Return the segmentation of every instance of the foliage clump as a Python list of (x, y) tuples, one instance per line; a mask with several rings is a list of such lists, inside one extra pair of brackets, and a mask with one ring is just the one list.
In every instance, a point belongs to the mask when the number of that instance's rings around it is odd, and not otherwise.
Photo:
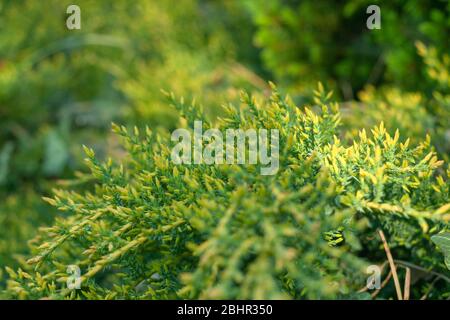
[(416, 42), (417, 52), (422, 58), (425, 65), (426, 79), (433, 84), (433, 89), (409, 92), (401, 90), (397, 87), (386, 87), (376, 88), (372, 86), (368, 86), (358, 93), (359, 102), (347, 102), (343, 119), (344, 126), (349, 129), (346, 135), (351, 139), (362, 128), (368, 128), (384, 120), (388, 132), (394, 132), (397, 128), (403, 136), (408, 136), (414, 146), (418, 145), (425, 135), (430, 134), (432, 144), (442, 158), (447, 161), (450, 153), (450, 77), (450, 58), (448, 54), (439, 55), (435, 47), (431, 46), (426, 46), (421, 42)]
[[(333, 84), (346, 99), (351, 99), (353, 94), (359, 91), (367, 84), (378, 85), (393, 84), (403, 89), (424, 91), (432, 89), (431, 83), (423, 78), (426, 72), (426, 66), (415, 53), (415, 41), (420, 41), (435, 46), (438, 54), (448, 53), (450, 48), (448, 39), (450, 3), (444, 1), (396, 0), (389, 1), (355, 0), (347, 1), (275, 0), (263, 5), (257, 0), (244, 0), (245, 5), (249, 8), (256, 26), (255, 41), (262, 49), (262, 59), (268, 69), (272, 71), (278, 81), (299, 89), (311, 87), (318, 78)], [(365, 12), (370, 5), (378, 5), (381, 11), (381, 29), (369, 30), (365, 24), (370, 15)]]
[[(416, 299), (432, 291), (438, 297), (448, 297), (450, 285), (441, 275), (447, 272), (442, 252), (430, 238), (445, 235), (450, 222), (449, 183), (450, 172), (436, 156), (427, 139), (414, 148), (397, 133), (390, 135), (381, 122), (368, 133), (363, 129), (352, 142), (341, 141), (339, 108), (321, 86), (315, 91), (314, 106), (297, 107), (289, 97), (284, 98), (274, 89), (269, 99), (262, 101), (243, 93), (240, 106), (226, 106), (224, 117), (213, 123), (204, 118), (200, 109), (168, 95), (169, 102), (181, 113), (180, 126), (189, 126), (196, 120), (203, 120), (205, 127), (278, 129), (280, 134), (279, 171), (271, 176), (260, 175), (258, 165), (176, 165), (170, 160), (171, 144), (169, 132), (164, 131), (140, 130), (114, 125), (113, 130), (122, 137), (127, 154), (119, 164), (110, 159), (104, 162), (97, 160), (93, 149), (85, 148), (90, 173), (80, 175), (78, 183), (93, 185), (90, 191), (55, 190), (55, 196), (45, 200), (67, 214), (58, 218), (52, 227), (42, 229), (38, 237), (32, 241), (34, 255), (23, 269), (16, 271), (9, 269), (7, 296), (22, 298), (158, 299), (177, 298), (240, 298), (244, 299), (309, 298), (367, 298), (367, 294), (357, 292), (366, 285), (366, 267), (370, 264), (382, 264), (387, 259), (376, 231), (383, 230), (395, 259), (424, 270), (412, 285), (411, 296)], [(81, 289), (67, 289), (67, 265), (78, 265), (81, 269)], [(394, 288), (386, 286), (379, 295), (384, 298), (394, 297)], [(431, 289), (428, 280), (439, 275)]]
[[(241, 63), (254, 59), (253, 46), (237, 46), (236, 42), (249, 43), (251, 36), (246, 17), (236, 4), (220, 1), (211, 2), (180, 0), (175, 7), (171, 1), (145, 1), (121, 2), (80, 0), (75, 3), (81, 8), (81, 30), (68, 30), (66, 26), (67, 8), (74, 2), (65, 0), (29, 1), (2, 0), (0, 7), (0, 24), (9, 30), (0, 34), (0, 230), (0, 266), (16, 266), (16, 257), (27, 253), (27, 241), (34, 236), (37, 226), (48, 225), (56, 213), (51, 207), (42, 205), (40, 196), (50, 194), (56, 179), (65, 179), (74, 171), (83, 168), (79, 145), (86, 144), (95, 148), (99, 159), (112, 152), (117, 141), (110, 133), (109, 126), (112, 121), (173, 127), (177, 116), (165, 104), (160, 92), (160, 87), (169, 88), (178, 94), (205, 92), (204, 101), (207, 106), (220, 96), (231, 98), (240, 92), (233, 87), (251, 88), (250, 79), (255, 76)], [(237, 26), (247, 31), (230, 33), (226, 30)], [(5, 285), (0, 276), (0, 288)], [(215, 110), (208, 108), (209, 112), (214, 114)]]

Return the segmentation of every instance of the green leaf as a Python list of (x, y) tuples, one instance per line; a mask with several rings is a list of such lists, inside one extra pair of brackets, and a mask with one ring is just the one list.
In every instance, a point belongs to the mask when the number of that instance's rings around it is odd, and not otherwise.
[(450, 234), (449, 232), (445, 232), (431, 237), (431, 239), (443, 253), (445, 257), (445, 263), (448, 269), (450, 269)]

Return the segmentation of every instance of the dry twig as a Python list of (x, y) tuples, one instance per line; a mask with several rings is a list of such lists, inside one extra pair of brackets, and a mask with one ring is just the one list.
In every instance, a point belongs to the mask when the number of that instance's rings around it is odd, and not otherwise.
[(406, 273), (404, 287), (404, 300), (409, 300), (410, 295), (410, 291), (411, 275), (411, 269), (408, 267), (406, 267)]
[(394, 280), (394, 282), (398, 299), (399, 300), (403, 300), (403, 296), (398, 277), (395, 264), (384, 234), (382, 230), (378, 230), (380, 237), (383, 243), (384, 248), (387, 256)]

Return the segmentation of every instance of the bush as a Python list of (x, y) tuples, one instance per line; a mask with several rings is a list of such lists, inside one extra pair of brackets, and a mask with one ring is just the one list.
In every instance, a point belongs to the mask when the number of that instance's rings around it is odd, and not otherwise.
[[(387, 1), (332, 1), (276, 0), (265, 3), (255, 0), (245, 0), (246, 4), (253, 16), (257, 29), (255, 41), (262, 49), (262, 57), (265, 64), (279, 82), (301, 91), (311, 87), (317, 79), (322, 79), (337, 88), (339, 93), (347, 100), (353, 99), (353, 95), (367, 85), (393, 84), (403, 89), (423, 91), (430, 90), (434, 86), (422, 78), (426, 72), (425, 66), (416, 54), (414, 45), (417, 40), (436, 47), (439, 54), (449, 53), (449, 43), (447, 39), (450, 27), (448, 18), (450, 3), (442, 1), (403, 1), (399, 0)], [(367, 30), (366, 21), (369, 16), (366, 12), (367, 6), (377, 3), (381, 9), (381, 30)]]
[(432, 94), (428, 95), (424, 92), (405, 92), (396, 87), (388, 87), (376, 88), (370, 85), (358, 94), (359, 102), (347, 102), (344, 117), (344, 125), (349, 131), (348, 136), (350, 140), (361, 128), (368, 128), (384, 120), (387, 130), (392, 134), (398, 128), (402, 135), (407, 135), (411, 140), (412, 145), (416, 146), (427, 133), (432, 137), (432, 144), (447, 162), (450, 151), (450, 91), (450, 58), (447, 54), (439, 57), (435, 48), (428, 48), (418, 41), (417, 46), (419, 53), (423, 58), (426, 65), (427, 78), (435, 84)]
[[(411, 267), (415, 275), (410, 297), (418, 298), (425, 294), (439, 298), (447, 298), (450, 284), (442, 274), (446, 272), (442, 244), (449, 226), (449, 170), (440, 175), (437, 170), (443, 166), (426, 141), (413, 148), (401, 140), (398, 132), (389, 135), (381, 122), (368, 135), (364, 130), (348, 145), (338, 139), (340, 116), (337, 105), (330, 98), (320, 85), (314, 98), (319, 110), (295, 106), (290, 98), (282, 98), (275, 89), (268, 101), (259, 101), (243, 93), (240, 107), (228, 107), (224, 118), (215, 123), (207, 122), (200, 110), (169, 95), (169, 101), (184, 115), (180, 123), (189, 127), (196, 119), (204, 121), (205, 128), (259, 128), (278, 129), (280, 133), (280, 170), (273, 176), (260, 176), (259, 165), (175, 165), (170, 159), (170, 141), (168, 133), (134, 129), (132, 134), (124, 127), (114, 126), (114, 131), (123, 138), (127, 155), (119, 165), (110, 159), (103, 163), (97, 160), (92, 149), (85, 148), (91, 173), (79, 181), (96, 181), (94, 190), (81, 192), (57, 190), (54, 197), (45, 199), (60, 210), (68, 212), (68, 216), (58, 218), (52, 227), (42, 229), (35, 240), (34, 255), (29, 261), (37, 269), (9, 270), (7, 296), (19, 298), (73, 298), (108, 299), (223, 298), (264, 299), (285, 298), (368, 298), (367, 293), (357, 293), (365, 284), (365, 267), (369, 264), (382, 264), (387, 259), (376, 232), (383, 229), (397, 265)], [(67, 265), (78, 265), (82, 271), (82, 289), (72, 290), (66, 287)], [(384, 298), (393, 298), (394, 288), (387, 285), (378, 296)], [(436, 279), (434, 286), (429, 286), (429, 279)]]
[[(104, 145), (105, 134), (112, 120), (144, 121), (153, 125), (171, 126), (175, 118), (167, 119), (168, 111), (164, 112), (163, 99), (160, 89), (165, 88), (184, 94), (203, 91), (224, 92), (233, 85), (225, 79), (232, 78), (235, 84), (248, 85), (248, 79), (237, 72), (222, 67), (231, 65), (239, 53), (228, 33), (223, 30), (225, 21), (215, 22), (213, 12), (231, 12), (222, 19), (230, 18), (232, 12), (237, 21), (243, 17), (232, 6), (219, 2), (213, 5), (185, 0), (178, 2), (174, 8), (170, 2), (152, 3), (141, 1), (126, 4), (103, 1), (80, 1), (83, 25), (82, 30), (68, 31), (65, 24), (66, 10), (71, 1), (52, 1), (43, 4), (30, 1), (6, 1), (2, 6), (2, 24), (16, 32), (0, 34), (0, 156), (4, 161), (0, 165), (0, 185), (11, 188), (21, 187), (21, 182), (43, 178), (61, 177), (78, 167), (79, 159), (72, 147), (84, 143)], [(248, 53), (242, 54), (244, 59), (252, 54), (251, 47), (247, 46)], [(107, 14), (106, 19), (92, 19)], [(217, 90), (211, 90), (215, 83)], [(188, 38), (186, 32), (192, 35)]]
[[(0, 4), (0, 26), (12, 31), (0, 33), (0, 196), (3, 202), (0, 206), (0, 229), (9, 231), (0, 233), (0, 266), (12, 265), (13, 256), (27, 252), (26, 242), (35, 234), (36, 227), (52, 221), (54, 210), (40, 204), (40, 196), (49, 194), (57, 179), (72, 177), (73, 170), (83, 170), (79, 145), (86, 144), (94, 146), (100, 159), (115, 150), (116, 140), (109, 132), (110, 122), (116, 121), (173, 127), (177, 117), (162, 102), (164, 98), (159, 89), (166, 88), (184, 94), (192, 92), (206, 92), (198, 98), (208, 104), (220, 95), (231, 99), (236, 95), (233, 86), (252, 87), (250, 79), (255, 76), (234, 59), (251, 60), (255, 52), (250, 45), (239, 51), (224, 27), (246, 21), (234, 5), (219, 1), (212, 4), (188, 0), (178, 1), (175, 7), (170, 1), (152, 2), (139, 0), (125, 3), (105, 1), (77, 1), (81, 9), (82, 29), (70, 31), (66, 28), (66, 9), (72, 1), (49, 0), (44, 2), (6, 0)], [(233, 34), (238, 38), (251, 38), (249, 31)], [(242, 30), (247, 28), (241, 23)]]
[[(428, 133), (433, 137), (432, 143), (443, 158), (447, 159), (450, 149), (450, 134), (448, 129), (450, 125), (449, 80), (450, 63), (448, 42), (445, 35), (449, 33), (449, 21), (446, 17), (450, 10), (450, 5), (441, 1), (348, 1), (344, 2), (328, 1), (290, 1), (278, 0), (262, 5), (259, 1), (248, 0), (244, 2), (249, 9), (256, 25), (255, 42), (261, 47), (263, 62), (275, 79), (294, 94), (295, 101), (299, 103), (310, 102), (308, 98), (317, 79), (324, 79), (346, 103), (343, 109), (344, 124), (350, 133), (350, 138), (361, 128), (367, 129), (383, 120), (391, 135), (398, 129), (409, 136), (414, 146)], [(366, 26), (366, 8), (372, 4), (379, 4), (381, 11), (381, 30), (368, 30)]]

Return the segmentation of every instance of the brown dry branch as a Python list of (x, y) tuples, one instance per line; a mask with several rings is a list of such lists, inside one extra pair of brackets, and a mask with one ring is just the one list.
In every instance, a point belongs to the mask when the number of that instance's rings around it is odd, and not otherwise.
[(380, 228), (378, 231), (381, 239), (387, 256), (394, 280), (394, 282), (398, 299), (399, 300), (403, 300), (403, 296), (402, 291), (400, 286), (400, 282), (398, 277), (395, 264), (384, 234), (382, 230)]
[(411, 269), (408, 267), (406, 267), (406, 273), (404, 287), (404, 300), (409, 300), (410, 295), (410, 291), (411, 275)]

